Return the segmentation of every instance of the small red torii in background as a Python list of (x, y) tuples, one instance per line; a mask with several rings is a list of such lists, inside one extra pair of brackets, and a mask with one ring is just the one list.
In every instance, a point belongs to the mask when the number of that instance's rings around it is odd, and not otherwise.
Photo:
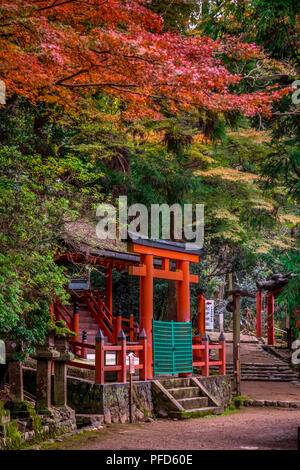
[[(274, 301), (282, 292), (289, 280), (296, 276), (292, 273), (284, 275), (279, 273), (271, 276), (272, 277), (268, 280), (256, 283), (258, 290), (256, 296), (256, 333), (258, 337), (262, 337), (262, 292), (263, 290), (267, 291), (267, 339), (268, 345), (275, 345), (275, 336), (274, 313)], [(296, 321), (298, 328), (300, 325), (297, 319), (297, 308), (295, 312)]]

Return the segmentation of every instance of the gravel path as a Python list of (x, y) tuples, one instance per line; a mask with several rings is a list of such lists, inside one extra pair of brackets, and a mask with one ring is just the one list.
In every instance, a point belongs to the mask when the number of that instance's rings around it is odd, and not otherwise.
[(129, 449), (168, 450), (214, 449), (251, 450), (261, 449), (268, 450), (274, 449), (281, 450), (295, 450), (297, 446), (297, 429), (300, 424), (300, 410), (246, 408), (241, 411), (231, 415), (207, 418), (178, 421), (158, 421), (144, 424), (138, 427), (127, 428), (123, 431), (121, 427), (116, 434), (104, 440), (100, 439), (79, 447), (86, 450), (125, 450)]

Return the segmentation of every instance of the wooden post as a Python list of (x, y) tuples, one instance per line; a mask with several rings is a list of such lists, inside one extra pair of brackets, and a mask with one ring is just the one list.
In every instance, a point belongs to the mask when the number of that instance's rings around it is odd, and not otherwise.
[(95, 384), (103, 384), (105, 383), (104, 376), (105, 356), (104, 345), (104, 336), (100, 328), (95, 338)]
[[(81, 349), (81, 358), (83, 359), (87, 359), (87, 348), (83, 347)], [(82, 335), (82, 343), (87, 344), (87, 334), (86, 330), (83, 330)]]
[(147, 339), (145, 329), (143, 329), (140, 334), (139, 337), (139, 344), (143, 346), (143, 348), (139, 353), (139, 361), (144, 365), (143, 369), (140, 369), (139, 376), (140, 380), (146, 381), (147, 379), (148, 366), (147, 361)]
[(118, 365), (120, 365), (122, 370), (118, 371), (118, 382), (126, 383), (126, 378), (127, 374), (126, 367), (126, 336), (123, 330), (121, 328), (121, 330), (118, 337), (118, 345), (122, 346), (120, 352), (119, 350), (117, 355), (118, 359)]
[(197, 295), (198, 299), (198, 303), (197, 310), (198, 316), (197, 318), (198, 334), (202, 336), (205, 332), (205, 296), (201, 293), (200, 293)]
[(219, 351), (219, 355), (218, 359), (223, 363), (219, 366), (219, 374), (222, 375), (226, 375), (226, 340), (224, 335), (222, 331), (219, 337), (219, 344), (221, 345), (221, 349)]
[(202, 343), (205, 347), (204, 351), (203, 349), (202, 352), (202, 361), (205, 363), (203, 367), (202, 365), (201, 371), (202, 369), (202, 376), (208, 377), (209, 375), (209, 341), (208, 337), (206, 333), (204, 333), (204, 334), (202, 337)]
[(132, 423), (133, 421), (132, 413), (133, 401), (133, 374), (130, 373), (129, 378), (130, 378), (129, 389), (129, 422)]
[(238, 384), (240, 381), (240, 364), (238, 356), (238, 346), (240, 343), (240, 295), (236, 294), (232, 297), (234, 297), (233, 325), (233, 363), (234, 383), (235, 393), (239, 396), (238, 389)]
[(240, 344), (239, 342), (236, 346), (236, 367), (237, 371), (236, 380), (236, 396), (240, 396), (241, 394), (241, 373), (240, 354)]
[(274, 294), (270, 292), (269, 292), (267, 296), (267, 335), (268, 345), (275, 345), (275, 341), (274, 320)]
[(131, 352), (129, 355), (129, 422), (132, 423), (133, 421), (133, 376), (135, 372), (135, 357), (134, 353)]
[(110, 264), (106, 267), (105, 272), (105, 304), (107, 308), (111, 313), (112, 315), (112, 264)]
[(140, 323), (140, 327), (145, 330), (147, 341), (147, 375), (148, 379), (153, 379), (153, 345), (152, 332), (153, 310), (153, 255), (145, 254), (141, 256), (141, 263), (145, 265), (146, 269), (146, 276), (141, 276), (140, 293), (141, 299)]
[(261, 313), (262, 309), (262, 292), (260, 289), (256, 294), (256, 336), (258, 337), (262, 337), (262, 317)]
[(130, 314), (130, 324), (129, 322), (130, 328), (130, 332), (129, 336), (130, 338), (130, 342), (133, 342), (134, 340), (134, 318), (133, 314)]
[(223, 332), (224, 332), (224, 317), (223, 313), (220, 313), (219, 316), (219, 329), (220, 333)]

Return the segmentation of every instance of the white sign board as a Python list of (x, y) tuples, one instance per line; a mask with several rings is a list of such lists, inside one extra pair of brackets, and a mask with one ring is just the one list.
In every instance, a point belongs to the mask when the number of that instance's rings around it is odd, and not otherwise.
[(214, 300), (205, 300), (205, 329), (208, 330), (213, 330), (214, 328)]

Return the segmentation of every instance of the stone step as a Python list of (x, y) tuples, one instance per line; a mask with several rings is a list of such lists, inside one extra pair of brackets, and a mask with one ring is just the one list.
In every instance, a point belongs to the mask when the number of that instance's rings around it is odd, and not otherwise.
[(204, 407), (208, 407), (208, 398), (206, 397), (192, 397), (190, 398), (185, 398), (176, 400), (181, 404), (181, 405), (183, 408), (187, 410), (187, 409), (191, 410), (192, 409), (199, 409)]
[(83, 329), (94, 331), (98, 331), (99, 327), (97, 324), (92, 324), (90, 321), (89, 323), (85, 322), (80, 322), (79, 325), (80, 328)]
[(199, 388), (197, 387), (182, 387), (184, 388), (177, 387), (179, 388), (168, 389), (169, 393), (176, 399), (185, 398), (199, 397)]
[(169, 417), (178, 419), (203, 417), (209, 415), (217, 415), (222, 414), (223, 410), (223, 407), (201, 407), (203, 408), (187, 409), (181, 412), (179, 411), (173, 412), (169, 412)]
[(189, 387), (190, 385), (190, 380), (188, 377), (184, 378), (183, 378), (177, 377), (179, 378), (172, 378), (160, 379), (160, 381), (164, 387), (168, 389), (172, 388), (181, 387)]
[(254, 377), (256, 376), (246, 377), (242, 376), (242, 380), (245, 381), (256, 381), (275, 382), (291, 382), (295, 381), (295, 378), (289, 378), (271, 377), (268, 378), (264, 377)]
[[(292, 370), (288, 367), (290, 366), (280, 367), (281, 366), (273, 367), (267, 367), (263, 368), (257, 367), (253, 367), (243, 366), (242, 364), (241, 368), (244, 370), (255, 370), (263, 372), (266, 371), (287, 371)], [(228, 370), (233, 370), (233, 368), (231, 367), (227, 367)]]

